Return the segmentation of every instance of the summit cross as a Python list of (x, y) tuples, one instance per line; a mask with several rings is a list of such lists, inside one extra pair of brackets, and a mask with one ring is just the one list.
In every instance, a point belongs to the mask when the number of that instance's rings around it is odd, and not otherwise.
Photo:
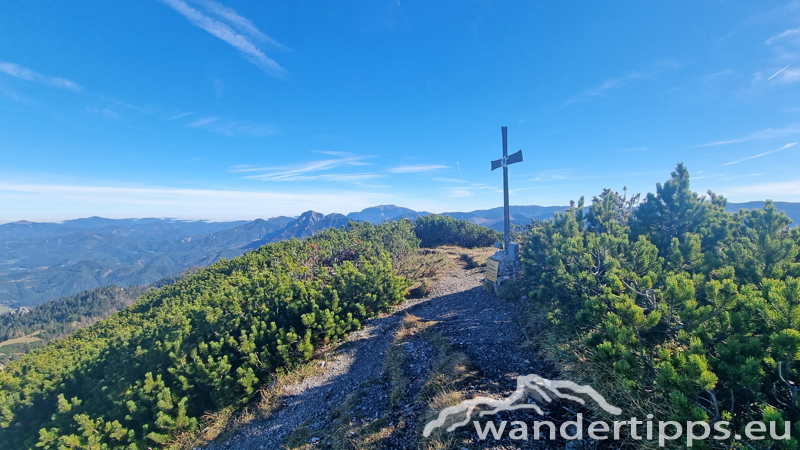
[(503, 167), (504, 199), (504, 247), (508, 252), (508, 244), (510, 241), (510, 222), (509, 199), (508, 176), (508, 165), (521, 162), (523, 161), (522, 149), (512, 155), (508, 155), (507, 142), (507, 126), (501, 126), (503, 158), (491, 162), (491, 170), (493, 171), (498, 168)]

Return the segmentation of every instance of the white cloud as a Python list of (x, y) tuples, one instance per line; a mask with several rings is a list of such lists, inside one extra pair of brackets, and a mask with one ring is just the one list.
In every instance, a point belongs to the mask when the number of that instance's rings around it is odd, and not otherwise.
[(72, 81), (62, 78), (43, 75), (13, 63), (5, 62), (0, 61), (0, 72), (2, 72), (20, 79), (58, 88), (70, 90), (78, 92), (82, 91), (83, 87)]
[[(768, 72), (761, 71), (754, 73), (754, 82), (758, 83), (775, 79), (776, 82), (791, 83), (800, 80), (800, 70), (794, 69), (790, 69), (800, 58), (800, 28), (796, 28), (783, 31), (767, 40), (766, 43), (774, 54), (773, 62), (776, 66)], [(772, 73), (769, 77), (766, 76)]]
[(457, 187), (459, 188), (444, 188), (445, 195), (452, 198), (467, 197), (471, 197), (475, 194), (467, 188), (463, 188)]
[(800, 80), (800, 69), (785, 69), (781, 71), (781, 76), (779, 79), (784, 82), (795, 82)]
[[(702, 176), (692, 177), (692, 181), (703, 179), (714, 178), (718, 178), (726, 176), (728, 174), (717, 174), (713, 175), (706, 175)], [(699, 173), (703, 172), (701, 171), (702, 172), (697, 172)]]
[(355, 211), (378, 204), (383, 204), (398, 200), (381, 193), (347, 190), (308, 193), (257, 191), (166, 188), (160, 187), (135, 187), (17, 184), (0, 182), (0, 201), (5, 206), (0, 213), (0, 222), (15, 220), (58, 220), (96, 215), (111, 217), (171, 217), (185, 219), (203, 219), (214, 220), (238, 218), (262, 218), (284, 215), (294, 216), (311, 209), (325, 213)]
[(438, 181), (452, 183), (467, 183), (467, 181), (463, 179), (447, 178), (434, 178), (435, 181)]
[(308, 181), (313, 180), (334, 181), (354, 183), (382, 177), (378, 174), (368, 173), (354, 173), (350, 174), (344, 173), (333, 173), (329, 174), (301, 175), (282, 176), (277, 179), (274, 174), (254, 175), (245, 178), (256, 179), (267, 181)]
[(208, 11), (222, 18), (242, 33), (248, 35), (252, 38), (266, 43), (272, 47), (279, 50), (288, 50), (288, 48), (273, 39), (262, 32), (248, 19), (238, 14), (234, 9), (210, 0), (193, 0), (200, 4)]
[(269, 124), (249, 122), (233, 121), (221, 119), (215, 116), (208, 116), (197, 119), (188, 124), (189, 127), (206, 129), (217, 133), (233, 137), (245, 135), (248, 136), (264, 136), (275, 132), (274, 128)]
[(788, 37), (800, 36), (800, 27), (795, 29), (790, 29), (768, 39), (766, 42), (769, 46)]
[(706, 82), (710, 82), (721, 77), (722, 77), (735, 74), (733, 73), (735, 72), (729, 69), (726, 69), (721, 71), (704, 76), (703, 79)]
[(381, 177), (381, 175), (370, 173), (321, 173), (339, 167), (368, 165), (364, 160), (368, 156), (358, 156), (344, 152), (317, 152), (335, 156), (329, 159), (310, 161), (300, 164), (272, 167), (257, 167), (245, 165), (234, 166), (229, 169), (230, 172), (265, 172), (247, 176), (246, 178), (268, 181), (307, 181), (311, 180), (334, 181), (357, 183), (367, 180)]
[(211, 8), (211, 12), (229, 21), (230, 25), (213, 18), (194, 8), (182, 0), (161, 0), (188, 19), (191, 23), (236, 48), (252, 63), (268, 74), (277, 77), (285, 77), (288, 72), (273, 60), (265, 55), (263, 51), (248, 37), (236, 31), (234, 27), (241, 29), (245, 28), (249, 34), (253, 34), (247, 24), (255, 29), (250, 22), (240, 16), (233, 10), (212, 2), (200, 2), (205, 6)]
[(725, 192), (727, 197), (736, 197), (740, 199), (754, 200), (759, 199), (769, 199), (785, 201), (795, 201), (800, 200), (800, 180), (787, 181), (728, 187)]
[(180, 113), (168, 118), (167, 120), (174, 120), (191, 115), (194, 113), (192, 112), (183, 112), (185, 113)]
[(449, 166), (441, 165), (402, 165), (389, 169), (389, 172), (394, 173), (417, 173), (433, 171), (444, 169), (449, 169)]
[(607, 93), (611, 91), (620, 89), (639, 79), (652, 79), (665, 72), (678, 69), (680, 65), (671, 61), (661, 61), (654, 64), (651, 70), (644, 72), (634, 70), (620, 77), (608, 79), (599, 86), (588, 89), (577, 96), (567, 100), (563, 106), (567, 106), (573, 103), (593, 97), (608, 97)]
[(765, 140), (779, 138), (797, 134), (800, 134), (800, 124), (795, 124), (780, 128), (770, 128), (749, 134), (743, 137), (739, 138), (722, 141), (718, 141), (700, 145), (696, 147), (705, 147), (738, 143), (757, 140)]

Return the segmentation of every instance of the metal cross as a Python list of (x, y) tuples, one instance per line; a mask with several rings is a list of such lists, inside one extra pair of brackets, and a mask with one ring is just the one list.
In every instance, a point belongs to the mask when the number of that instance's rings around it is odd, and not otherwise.
[(501, 127), (503, 150), (503, 158), (491, 162), (491, 170), (493, 171), (498, 168), (503, 167), (504, 193), (504, 240), (506, 251), (510, 240), (510, 221), (509, 200), (508, 177), (508, 165), (524, 161), (523, 160), (522, 149), (512, 155), (508, 155), (507, 144), (507, 126)]

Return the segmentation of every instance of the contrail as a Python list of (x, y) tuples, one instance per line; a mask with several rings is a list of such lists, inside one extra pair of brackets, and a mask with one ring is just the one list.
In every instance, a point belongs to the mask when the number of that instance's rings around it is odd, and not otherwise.
[(792, 65), (799, 60), (797, 60), (796, 58), (796, 60), (792, 62), (785, 67), (780, 70), (770, 77), (767, 79), (770, 80), (776, 76)]
[(728, 165), (736, 164), (737, 163), (756, 158), (775, 152), (789, 148), (795, 146), (798, 142), (794, 142), (786, 145), (778, 149), (773, 150), (769, 151), (756, 155), (748, 157), (738, 160), (723, 164), (723, 166)]
[(462, 179), (463, 179), (463, 174), (461, 172), (459, 163), (457, 160), (457, 166)]

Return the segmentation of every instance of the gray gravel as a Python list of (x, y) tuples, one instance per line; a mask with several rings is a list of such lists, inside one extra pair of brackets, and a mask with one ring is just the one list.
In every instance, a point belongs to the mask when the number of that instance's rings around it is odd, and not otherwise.
[[(286, 388), (283, 405), (270, 416), (255, 420), (239, 429), (222, 442), (211, 444), (208, 449), (242, 450), (247, 449), (279, 449), (290, 433), (308, 420), (322, 428), (328, 411), (342, 403), (347, 395), (365, 381), (378, 379), (382, 374), (385, 354), (393, 339), (393, 332), (402, 319), (405, 310), (426, 320), (437, 321), (435, 331), (451, 339), (456, 347), (468, 355), (479, 369), (481, 382), (467, 388), (469, 393), (507, 396), (514, 390), (517, 376), (535, 373), (548, 378), (556, 378), (537, 358), (532, 350), (521, 347), (526, 335), (514, 320), (523, 310), (523, 302), (507, 302), (484, 293), (480, 286), (483, 275), (482, 269), (457, 269), (434, 285), (431, 294), (427, 298), (407, 300), (390, 315), (368, 321), (363, 329), (351, 334), (350, 338), (338, 348), (321, 373)], [(499, 443), (492, 448), (522, 448), (513, 443)]]

